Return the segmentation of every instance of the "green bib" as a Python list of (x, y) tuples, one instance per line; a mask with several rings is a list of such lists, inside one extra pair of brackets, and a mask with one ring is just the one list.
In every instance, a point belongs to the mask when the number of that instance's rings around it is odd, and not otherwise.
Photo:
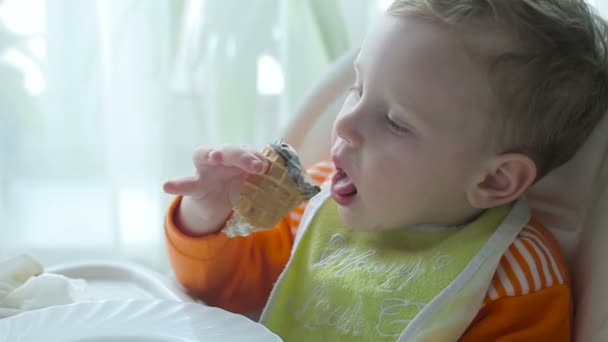
[(352, 232), (345, 226), (338, 214), (337, 207), (333, 200), (327, 200), (320, 208), (302, 237), (288, 268), (274, 292), (263, 322), (267, 327), (286, 341), (394, 341), (426, 304), (432, 300), (457, 277), (484, 245), (509, 212), (511, 206), (504, 206), (486, 211), (475, 221), (465, 226), (429, 231), (414, 229), (403, 229), (380, 232)]

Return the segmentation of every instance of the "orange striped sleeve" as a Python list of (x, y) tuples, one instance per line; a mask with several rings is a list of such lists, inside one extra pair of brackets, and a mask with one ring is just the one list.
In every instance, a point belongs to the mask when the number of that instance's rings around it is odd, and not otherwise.
[(286, 264), (291, 252), (293, 238), (286, 220), (283, 220), (273, 228), (243, 237), (228, 238), (224, 233), (209, 234), (203, 237), (194, 237), (184, 234), (174, 219), (182, 198), (177, 197), (170, 207), (166, 217), (165, 227), (166, 241), (170, 262), (175, 275), (182, 285), (189, 290), (190, 294), (212, 306), (218, 306), (233, 312), (251, 312), (262, 308), (265, 303), (274, 283)]
[(501, 259), (492, 283), (484, 300), (485, 304), (502, 297), (527, 295), (549, 287), (569, 284), (568, 272), (558, 244), (550, 232), (537, 222), (531, 221), (520, 233)]
[(489, 303), (480, 310), (472, 324), (458, 341), (464, 342), (494, 341), (503, 342), (536, 341), (566, 342), (571, 341), (572, 329), (572, 301), (570, 288), (564, 284), (557, 286), (550, 287), (523, 296), (503, 297)]
[(314, 165), (311, 168), (307, 169), (307, 171), (315, 184), (320, 185), (327, 181), (334, 172), (335, 168), (331, 162), (321, 162)]
[(308, 202), (304, 202), (297, 207), (292, 211), (290, 212), (288, 216), (288, 220), (291, 230), (292, 235), (295, 236), (296, 232), (299, 227), (304, 210)]
[(570, 280), (565, 262), (557, 242), (549, 231), (538, 222), (532, 220), (520, 233), (501, 259), (485, 298), (483, 307), (459, 341), (570, 341), (573, 313)]

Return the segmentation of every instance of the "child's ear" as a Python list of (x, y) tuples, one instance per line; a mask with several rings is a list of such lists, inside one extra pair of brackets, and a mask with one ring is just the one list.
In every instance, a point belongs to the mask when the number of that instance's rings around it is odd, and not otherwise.
[(529, 157), (523, 154), (517, 153), (508, 153), (496, 157), (486, 163), (479, 176), (470, 185), (467, 194), (469, 202), (473, 207), (481, 209), (496, 207), (514, 200), (518, 198), (534, 182), (537, 172), (536, 166), (533, 160)]

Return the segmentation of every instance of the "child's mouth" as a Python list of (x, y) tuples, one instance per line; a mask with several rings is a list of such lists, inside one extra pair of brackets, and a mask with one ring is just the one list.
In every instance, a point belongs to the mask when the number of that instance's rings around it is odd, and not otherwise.
[(342, 169), (338, 168), (331, 181), (331, 194), (335, 201), (340, 205), (345, 206), (351, 203), (357, 193), (357, 189), (348, 176)]

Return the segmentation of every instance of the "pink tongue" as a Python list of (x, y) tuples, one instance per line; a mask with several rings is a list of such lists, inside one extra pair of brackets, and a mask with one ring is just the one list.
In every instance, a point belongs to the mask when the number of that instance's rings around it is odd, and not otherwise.
[(337, 180), (334, 184), (334, 189), (333, 189), (335, 193), (341, 196), (346, 196), (356, 194), (357, 190), (355, 186), (349, 179), (346, 175)]

